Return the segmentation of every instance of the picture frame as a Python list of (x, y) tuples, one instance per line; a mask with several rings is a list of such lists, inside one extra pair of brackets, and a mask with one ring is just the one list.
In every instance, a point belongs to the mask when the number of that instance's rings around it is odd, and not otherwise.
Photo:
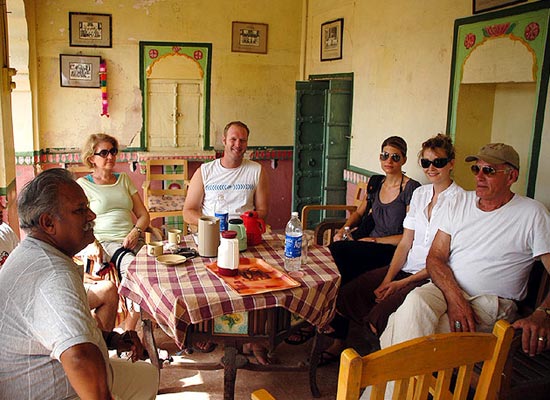
[(321, 32), (320, 36), (321, 40), (320, 45), (320, 57), (321, 61), (330, 61), (342, 59), (343, 49), (343, 29), (344, 19), (342, 18), (337, 19), (326, 22), (321, 25)]
[(262, 23), (232, 21), (232, 33), (231, 52), (237, 52), (267, 54), (268, 30), (268, 24)]
[(528, 0), (473, 0), (473, 14), (476, 14), (508, 6), (513, 5), (519, 3), (525, 2)]
[(94, 88), (100, 88), (100, 79), (99, 70), (101, 58), (100, 56), (92, 56), (78, 55), (60, 54), (60, 83), (61, 87)]
[(69, 12), (69, 35), (71, 47), (99, 47), (112, 48), (112, 18), (110, 14), (97, 14), (74, 12)]

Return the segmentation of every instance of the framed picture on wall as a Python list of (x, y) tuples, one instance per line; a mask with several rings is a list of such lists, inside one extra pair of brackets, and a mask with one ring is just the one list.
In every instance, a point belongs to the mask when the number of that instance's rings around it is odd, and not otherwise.
[(528, 0), (473, 0), (473, 12), (474, 14), (483, 12), (496, 9), (515, 4), (525, 2)]
[(69, 15), (69, 26), (70, 46), (75, 47), (112, 47), (111, 38), (112, 31), (111, 16), (110, 14), (97, 14), (70, 12)]
[(74, 55), (60, 54), (60, 86), (65, 87), (94, 88), (100, 88), (100, 80), (99, 71), (101, 56), (92, 56)]
[(321, 25), (321, 30), (320, 57), (321, 61), (328, 61), (342, 59), (343, 38), (342, 37), (344, 20), (342, 18), (326, 22)]
[(268, 25), (263, 23), (255, 23), (234, 21), (232, 24), (232, 44), (231, 48), (232, 52), (258, 53), (262, 54), (266, 54), (267, 52)]

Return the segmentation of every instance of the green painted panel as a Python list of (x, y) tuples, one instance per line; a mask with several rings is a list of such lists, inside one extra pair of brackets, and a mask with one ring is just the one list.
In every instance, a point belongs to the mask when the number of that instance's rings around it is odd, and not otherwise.
[[(300, 212), (304, 205), (311, 204), (346, 204), (346, 183), (343, 179), (343, 171), (347, 167), (349, 154), (349, 139), (351, 126), (352, 80), (320, 80), (320, 81), (296, 82), (296, 123), (294, 161), (293, 209)], [(326, 212), (312, 212), (309, 219), (314, 225), (326, 217)], [(337, 217), (344, 217), (342, 213)]]
[(323, 180), (325, 115), (326, 93), (329, 85), (327, 81), (313, 81), (309, 82), (296, 82), (296, 123), (294, 157), (293, 200), (293, 210), (300, 212), (305, 204), (323, 204)]

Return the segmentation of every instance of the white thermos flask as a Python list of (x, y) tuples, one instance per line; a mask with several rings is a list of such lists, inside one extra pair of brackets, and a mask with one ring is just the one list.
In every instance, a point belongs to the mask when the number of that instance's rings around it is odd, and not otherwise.
[(239, 258), (239, 242), (236, 231), (229, 230), (221, 232), (221, 236), (220, 244), (218, 248), (218, 257), (217, 259), (218, 271), (220, 275), (229, 276), (234, 276), (238, 274)]

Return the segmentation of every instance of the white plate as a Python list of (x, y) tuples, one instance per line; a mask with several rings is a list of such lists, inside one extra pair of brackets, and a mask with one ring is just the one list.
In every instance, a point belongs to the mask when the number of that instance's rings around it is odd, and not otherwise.
[(185, 262), (187, 258), (184, 256), (179, 255), (175, 254), (165, 254), (167, 255), (163, 255), (156, 257), (156, 260), (160, 263), (164, 264), (165, 265), (172, 266), (181, 264)]

